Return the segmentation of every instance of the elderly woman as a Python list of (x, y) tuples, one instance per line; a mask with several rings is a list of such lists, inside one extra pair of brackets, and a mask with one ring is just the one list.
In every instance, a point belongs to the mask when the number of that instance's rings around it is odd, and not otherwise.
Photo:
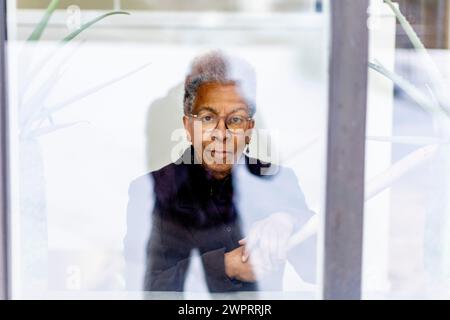
[[(312, 213), (307, 207), (294, 173), (289, 169), (272, 165), (250, 157), (246, 154), (255, 124), (255, 75), (253, 69), (244, 61), (220, 52), (213, 52), (195, 58), (185, 82), (183, 125), (191, 145), (178, 160), (156, 171), (148, 173), (132, 182), (129, 189), (128, 228), (125, 240), (125, 252), (128, 264), (132, 259), (135, 231), (145, 221), (136, 221), (135, 217), (146, 216), (151, 222), (145, 256), (144, 291), (183, 291), (186, 277), (194, 249), (199, 252), (208, 288), (212, 292), (253, 291), (258, 290), (281, 290), (286, 260), (290, 262), (304, 280), (314, 281), (315, 263), (315, 243), (313, 239), (291, 250), (288, 245), (290, 236), (306, 222)], [(133, 273), (132, 268), (128, 266), (129, 275)]]

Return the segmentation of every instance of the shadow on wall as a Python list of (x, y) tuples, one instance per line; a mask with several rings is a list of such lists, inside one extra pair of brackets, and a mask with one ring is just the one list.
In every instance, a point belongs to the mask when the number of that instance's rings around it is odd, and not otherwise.
[[(179, 83), (168, 90), (167, 95), (152, 102), (147, 111), (146, 132), (146, 161), (148, 170), (153, 171), (158, 169), (172, 162), (171, 155), (173, 149), (180, 144), (180, 139), (176, 139), (172, 142), (172, 135), (175, 130), (184, 128), (182, 120), (183, 114), (183, 103), (184, 87), (183, 83)], [(184, 136), (183, 140), (187, 148), (189, 144)]]

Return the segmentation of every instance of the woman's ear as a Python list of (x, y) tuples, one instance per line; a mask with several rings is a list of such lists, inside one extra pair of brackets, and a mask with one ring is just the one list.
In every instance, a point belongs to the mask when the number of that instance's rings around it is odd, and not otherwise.
[(251, 119), (249, 123), (249, 129), (253, 129), (255, 126), (255, 120), (253, 119)]

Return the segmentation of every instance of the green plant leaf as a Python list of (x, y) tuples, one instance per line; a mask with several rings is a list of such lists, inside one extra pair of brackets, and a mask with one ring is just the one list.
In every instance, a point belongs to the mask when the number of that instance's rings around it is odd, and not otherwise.
[(390, 136), (392, 137), (386, 136), (367, 136), (366, 139), (370, 141), (379, 142), (385, 142), (393, 144), (416, 145), (422, 146), (425, 145), (430, 145), (435, 144), (433, 145), (448, 144), (450, 141), (448, 140), (442, 139), (434, 137), (420, 136)]
[[(44, 107), (44, 103), (58, 82), (62, 77), (64, 72), (60, 71), (69, 64), (72, 58), (77, 52), (83, 42), (76, 43), (76, 49), (69, 48), (68, 54), (62, 56), (59, 63), (58, 63), (47, 72), (48, 76), (45, 80), (41, 81), (37, 91), (32, 93), (26, 101), (21, 99), (19, 106), (20, 110), (19, 115), (19, 121), (21, 130), (21, 134), (30, 130), (33, 128), (36, 119)], [(25, 91), (20, 91), (22, 97), (33, 80), (34, 76), (30, 76), (24, 88)], [(46, 64), (44, 63), (39, 65)]]
[(447, 93), (447, 86), (444, 78), (433, 60), (429, 54), (426, 48), (409, 22), (403, 14), (397, 5), (396, 5), (390, 0), (383, 0), (390, 7), (413, 46), (418, 53), (423, 62), (427, 76), (428, 82), (430, 83), (433, 94), (441, 107), (445, 110), (446, 114), (450, 114), (450, 99)]
[(65, 37), (62, 41), (65, 42), (69, 42), (85, 30), (87, 29), (96, 23), (100, 21), (109, 16), (120, 14), (124, 14), (128, 15), (130, 14), (129, 12), (121, 11), (114, 11), (102, 15), (84, 24), (78, 29), (74, 31)]
[(59, 6), (60, 0), (52, 0), (46, 10), (44, 15), (41, 20), (28, 38), (27, 41), (39, 41), (53, 13), (57, 8)]
[[(26, 77), (21, 81), (20, 85), (20, 89), (19, 91), (21, 96), (19, 101), (22, 101), (22, 97), (26, 94), (31, 84), (34, 80), (36, 76), (40, 74), (42, 70), (48, 68), (48, 64), (59, 58), (62, 61), (59, 64), (58, 68), (63, 66), (67, 64), (73, 57), (77, 53), (81, 46), (85, 41), (84, 40), (77, 43), (72, 47), (68, 48), (67, 47), (63, 48), (61, 45), (55, 50), (51, 52), (48, 56), (44, 58), (38, 63), (36, 63), (36, 67), (28, 73)], [(60, 53), (61, 57), (56, 56)], [(65, 53), (64, 49), (67, 48)], [(18, 104), (22, 106), (22, 103)]]
[(54, 106), (50, 107), (44, 112), (40, 114), (39, 118), (36, 118), (37, 121), (40, 118), (46, 118), (56, 112), (61, 110), (75, 102), (93, 94), (99, 91), (128, 77), (140, 71), (150, 65), (150, 62), (143, 65), (124, 74), (105, 82), (95, 86), (89, 89), (79, 93), (77, 95), (70, 97), (66, 100)]
[(447, 116), (445, 109), (441, 108), (439, 104), (434, 103), (431, 99), (422, 93), (421, 91), (408, 81), (400, 76), (390, 71), (379, 63), (375, 63), (369, 62), (369, 67), (389, 79), (401, 89), (412, 99), (421, 107), (425, 110), (425, 111), (443, 116)]
[(383, 191), (389, 188), (413, 170), (425, 163), (433, 159), (439, 149), (439, 145), (431, 144), (418, 149), (412, 152), (403, 158), (391, 165), (388, 169), (366, 182), (365, 189), (365, 201), (368, 201)]
[(60, 69), (54, 69), (46, 80), (42, 82), (37, 91), (32, 94), (29, 98), (20, 105), (19, 116), (20, 134), (22, 135), (33, 128), (34, 121), (39, 115), (44, 106), (45, 101), (50, 94), (54, 88), (56, 83), (61, 76)]
[(30, 134), (26, 137), (29, 138), (36, 138), (53, 132), (59, 130), (71, 127), (79, 124), (86, 123), (90, 123), (86, 121), (78, 121), (76, 122), (68, 123), (66, 124), (54, 125), (41, 128), (35, 130), (29, 133)]
[(406, 18), (402, 13), (398, 7), (390, 0), (384, 0), (384, 2), (388, 5), (395, 15), (397, 19), (402, 27), (416, 50), (421, 50), (426, 51), (426, 49), (424, 45), (421, 41), (417, 34), (414, 30), (411, 25)]

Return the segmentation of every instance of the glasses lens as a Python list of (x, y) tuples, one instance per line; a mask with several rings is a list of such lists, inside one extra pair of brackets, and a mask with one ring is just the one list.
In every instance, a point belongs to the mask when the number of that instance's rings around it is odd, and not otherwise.
[(227, 117), (227, 128), (233, 131), (241, 130), (245, 129), (247, 121), (247, 118), (241, 115), (231, 115)]
[[(246, 128), (247, 122), (247, 116), (241, 115), (237, 115), (233, 114), (226, 117), (225, 123), (228, 130), (233, 131), (233, 132), (243, 130)], [(195, 120), (201, 122), (203, 131), (207, 131), (215, 129), (218, 125), (219, 120), (220, 121), (221, 117), (211, 113), (202, 113), (198, 114)]]
[(203, 131), (204, 130), (208, 130), (213, 129), (217, 126), (218, 118), (216, 115), (207, 113), (203, 113), (205, 114), (199, 114), (197, 118), (197, 120), (201, 122)]

